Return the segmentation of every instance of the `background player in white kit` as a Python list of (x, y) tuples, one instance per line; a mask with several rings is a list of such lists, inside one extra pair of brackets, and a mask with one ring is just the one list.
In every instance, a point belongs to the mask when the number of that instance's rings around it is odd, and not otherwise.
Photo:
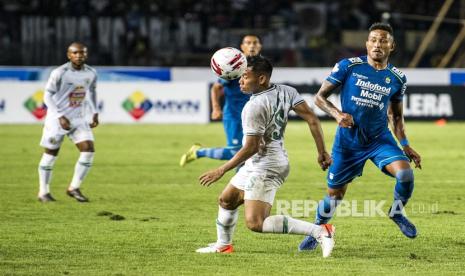
[[(45, 88), (44, 101), (48, 108), (40, 144), (45, 150), (40, 161), (38, 170), (40, 187), (38, 197), (39, 201), (43, 202), (56, 201), (50, 194), (49, 186), (52, 175), (52, 169), (64, 137), (68, 136), (76, 145), (80, 152), (79, 158), (75, 166), (74, 175), (66, 193), (80, 202), (85, 202), (89, 200), (80, 192), (80, 185), (87, 174), (93, 162), (94, 154), (94, 138), (91, 129), (99, 125), (96, 107), (96, 88), (97, 76), (96, 71), (85, 63), (87, 56), (87, 48), (83, 44), (75, 42), (68, 47), (67, 54), (69, 62), (53, 70)], [(85, 119), (85, 102), (88, 102), (93, 114), (93, 122), (89, 125)]]
[(269, 216), (277, 189), (282, 185), (289, 173), (289, 165), (287, 153), (284, 147), (284, 131), (287, 124), (289, 111), (293, 110), (308, 123), (316, 144), (318, 152), (318, 162), (323, 170), (327, 169), (331, 163), (331, 159), (325, 148), (323, 135), (319, 120), (295, 89), (289, 86), (274, 84), (269, 84), (273, 66), (267, 59), (260, 56), (248, 57), (248, 68), (239, 81), (241, 90), (252, 95), (242, 111), (242, 121), (244, 133), (244, 146), (233, 158), (223, 165), (200, 176), (199, 180), (202, 185), (208, 186), (220, 179), (227, 172), (245, 161), (245, 164), (232, 179), (222, 192), (219, 198), (219, 211), (217, 221), (217, 242), (196, 251), (200, 253), (233, 253), (232, 238), (238, 216), (238, 206), (245, 204), (245, 218), (247, 227), (254, 232), (309, 235), (315, 237), (321, 244), (323, 252), (323, 257), (328, 257), (334, 245), (334, 226), (327, 224), (321, 226), (282, 215)]

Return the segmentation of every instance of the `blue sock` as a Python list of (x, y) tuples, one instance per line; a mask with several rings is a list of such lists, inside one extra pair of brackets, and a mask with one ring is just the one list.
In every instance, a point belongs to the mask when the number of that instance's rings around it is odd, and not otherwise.
[(226, 148), (204, 148), (197, 150), (196, 154), (198, 158), (207, 157), (212, 159), (225, 160), (230, 160), (237, 152), (240, 148), (224, 147)]
[(389, 216), (401, 215), (402, 209), (407, 203), (412, 194), (414, 187), (414, 177), (412, 169), (405, 169), (397, 172), (396, 175), (396, 183), (394, 191), (394, 201), (391, 207)]
[(315, 224), (319, 225), (324, 224), (326, 224), (332, 217), (335, 211), (338, 204), (339, 204), (340, 200), (336, 200), (328, 195), (324, 197), (324, 199), (319, 202), (316, 214)]

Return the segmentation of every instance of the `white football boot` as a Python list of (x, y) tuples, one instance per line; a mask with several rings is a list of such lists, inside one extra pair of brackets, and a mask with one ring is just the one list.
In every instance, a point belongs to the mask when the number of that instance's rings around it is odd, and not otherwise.
[(320, 245), (321, 245), (323, 256), (323, 258), (326, 258), (330, 256), (335, 244), (334, 238), (335, 232), (335, 226), (334, 226), (330, 224), (323, 224), (322, 226), (321, 224), (322, 230), (317, 240)]
[(195, 251), (198, 253), (231, 253), (234, 251), (232, 245), (224, 245), (220, 246), (215, 243), (211, 243), (206, 247), (200, 248)]

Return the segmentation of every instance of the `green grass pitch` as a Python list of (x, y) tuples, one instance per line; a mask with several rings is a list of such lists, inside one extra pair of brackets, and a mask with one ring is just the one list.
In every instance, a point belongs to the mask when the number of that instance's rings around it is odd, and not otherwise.
[[(83, 191), (92, 201), (88, 204), (81, 204), (64, 195), (79, 153), (69, 140), (65, 141), (55, 166), (51, 190), (57, 203), (41, 204), (35, 199), (38, 187), (37, 166), (42, 150), (38, 145), (41, 134), (41, 125), (0, 125), (0, 275), (82, 275), (241, 274), (276, 275), (313, 273), (346, 274), (456, 274), (465, 272), (465, 123), (450, 123), (441, 128), (430, 122), (421, 123), (407, 122), (407, 132), (412, 145), (423, 157), (423, 170), (415, 170), (416, 183), (410, 210), (419, 209), (409, 216), (416, 225), (420, 234), (415, 240), (406, 239), (391, 221), (384, 217), (336, 217), (331, 221), (337, 226), (336, 245), (331, 258), (323, 259), (320, 252), (297, 253), (297, 246), (303, 237), (254, 233), (245, 228), (242, 207), (235, 237), (235, 253), (230, 255), (198, 255), (194, 250), (216, 239), (215, 221), (217, 209), (216, 198), (231, 176), (232, 172), (209, 188), (201, 187), (196, 178), (203, 172), (221, 163), (213, 160), (199, 160), (183, 168), (178, 167), (179, 156), (195, 141), (211, 146), (222, 146), (225, 141), (221, 123), (197, 126), (185, 125), (102, 125), (96, 129), (96, 155), (94, 165), (83, 186)], [(277, 194), (277, 200), (320, 200), (325, 193), (325, 174), (317, 166), (315, 148), (306, 125), (299, 122), (290, 122), (286, 134), (286, 146), (291, 160), (291, 172), (287, 181)], [(366, 199), (391, 202), (394, 180), (379, 172), (369, 161), (362, 177), (351, 184), (345, 198), (350, 201)], [(329, 151), (334, 136), (335, 124), (327, 121), (323, 126)], [(102, 215), (103, 211), (122, 216), (125, 220), (111, 220), (109, 216)], [(313, 211), (305, 220), (313, 221)]]

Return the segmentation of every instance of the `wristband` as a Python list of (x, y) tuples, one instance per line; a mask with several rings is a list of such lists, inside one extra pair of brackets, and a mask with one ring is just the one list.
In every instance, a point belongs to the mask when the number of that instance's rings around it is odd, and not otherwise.
[(400, 144), (403, 148), (404, 147), (409, 145), (409, 142), (407, 138), (404, 138), (400, 140)]

